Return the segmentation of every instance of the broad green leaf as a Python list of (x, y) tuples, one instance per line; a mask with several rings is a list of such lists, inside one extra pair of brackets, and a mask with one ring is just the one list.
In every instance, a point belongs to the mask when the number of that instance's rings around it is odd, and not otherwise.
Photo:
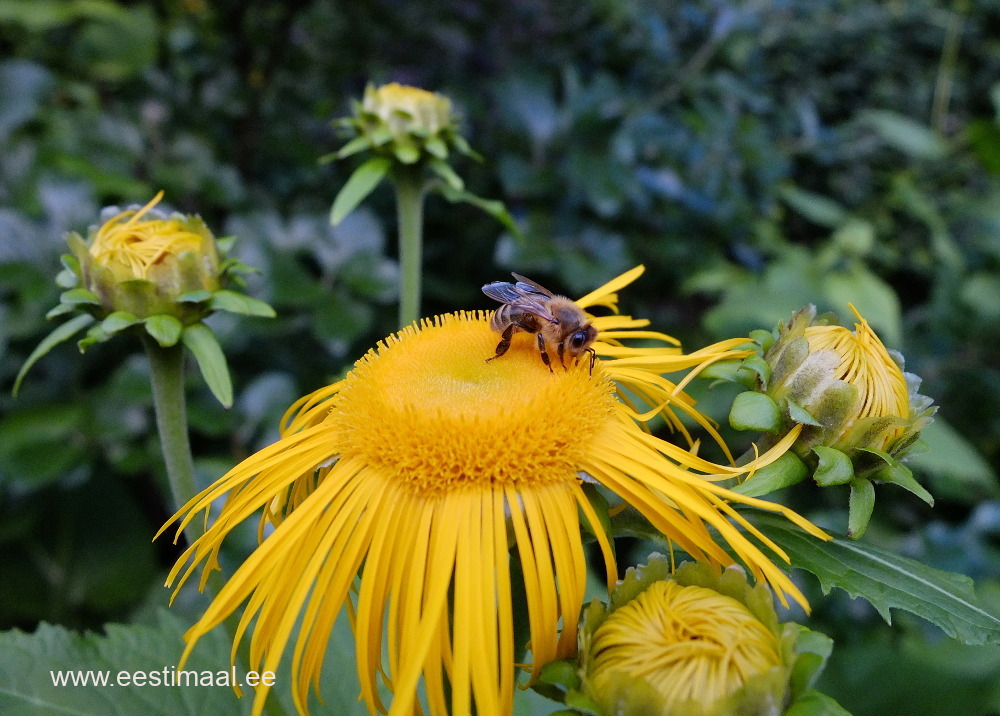
[(903, 609), (936, 624), (948, 635), (969, 644), (1000, 644), (1000, 618), (986, 611), (980, 604), (975, 594), (972, 580), (964, 575), (939, 570), (881, 548), (837, 537), (825, 542), (817, 539), (780, 517), (755, 510), (741, 509), (745, 516), (789, 555), (792, 565), (816, 575), (825, 594), (836, 588), (844, 589), (852, 598), (862, 597), (871, 603), (887, 623), (891, 623), (891, 609)]
[(330, 222), (335, 227), (349, 214), (370, 194), (386, 175), (392, 163), (388, 158), (376, 157), (369, 160), (360, 166), (354, 171), (336, 197), (331, 209)]
[(45, 355), (55, 346), (65, 341), (96, 320), (88, 314), (82, 314), (70, 320), (56, 328), (45, 338), (39, 344), (28, 357), (17, 375), (12, 392), (15, 397), (18, 393), (21, 382), (28, 371), (39, 359)]
[[(5, 656), (0, 662), (0, 712), (12, 716), (27, 716), (37, 714), (142, 714), (146, 716), (169, 716), (188, 713), (241, 713), (244, 705), (249, 706), (250, 698), (238, 699), (232, 689), (224, 686), (178, 685), (154, 687), (154, 682), (177, 678), (176, 663), (184, 647), (183, 634), (189, 624), (161, 609), (153, 626), (107, 624), (104, 635), (91, 632), (80, 634), (62, 627), (43, 623), (31, 634), (17, 630), (0, 633), (0, 650)], [(213, 680), (229, 670), (229, 646), (223, 632), (218, 629), (202, 639), (185, 668), (200, 675), (211, 673)], [(116, 679), (125, 671), (130, 681), (141, 671), (146, 686), (119, 685)], [(87, 684), (56, 686), (55, 679), (87, 678)], [(93, 680), (107, 679), (108, 686), (93, 685)]]
[(213, 294), (209, 305), (212, 310), (221, 310), (245, 315), (272, 318), (276, 315), (275, 310), (265, 302), (237, 292), (226, 290), (219, 290)]
[(175, 345), (181, 337), (181, 334), (184, 329), (183, 324), (175, 317), (163, 314), (149, 316), (144, 321), (145, 329), (148, 334), (155, 339), (160, 346), (165, 347), (169, 347)]
[(202, 375), (213, 394), (224, 407), (228, 408), (232, 406), (233, 396), (231, 380), (225, 357), (212, 331), (202, 323), (197, 323), (185, 328), (182, 335), (183, 343), (193, 354), (197, 362)]

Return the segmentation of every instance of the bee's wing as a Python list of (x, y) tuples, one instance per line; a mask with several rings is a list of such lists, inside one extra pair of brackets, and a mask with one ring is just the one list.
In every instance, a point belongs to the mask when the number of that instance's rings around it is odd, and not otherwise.
[(513, 272), (512, 274), (518, 282), (516, 287), (522, 291), (528, 293), (537, 293), (547, 298), (551, 298), (555, 295), (550, 291), (539, 284), (526, 277)]
[(551, 322), (556, 320), (544, 305), (550, 294), (539, 292), (523, 283), (513, 284), (505, 282), (494, 282), (486, 285), (482, 288), (485, 295), (507, 306), (511, 314), (524, 313), (534, 315)]

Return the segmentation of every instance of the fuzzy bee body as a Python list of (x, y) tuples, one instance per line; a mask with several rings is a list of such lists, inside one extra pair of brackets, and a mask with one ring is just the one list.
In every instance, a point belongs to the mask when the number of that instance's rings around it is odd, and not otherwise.
[(494, 282), (483, 286), (483, 293), (502, 304), (491, 316), (491, 327), (501, 333), (501, 339), (489, 361), (504, 355), (509, 348), (513, 333), (519, 330), (535, 334), (540, 356), (547, 367), (552, 370), (551, 359), (547, 351), (550, 346), (554, 347), (560, 363), (566, 369), (565, 359), (567, 355), (576, 361), (583, 352), (590, 352), (590, 371), (592, 372), (596, 354), (591, 346), (597, 336), (597, 331), (590, 323), (586, 313), (569, 298), (555, 294), (527, 278), (514, 272), (516, 283)]

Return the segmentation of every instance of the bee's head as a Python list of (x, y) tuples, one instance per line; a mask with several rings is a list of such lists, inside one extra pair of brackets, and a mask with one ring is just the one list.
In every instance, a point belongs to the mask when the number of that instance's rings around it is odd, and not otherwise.
[(593, 326), (588, 324), (575, 332), (569, 337), (567, 341), (569, 349), (569, 353), (574, 356), (578, 355), (589, 347), (597, 337), (597, 331)]

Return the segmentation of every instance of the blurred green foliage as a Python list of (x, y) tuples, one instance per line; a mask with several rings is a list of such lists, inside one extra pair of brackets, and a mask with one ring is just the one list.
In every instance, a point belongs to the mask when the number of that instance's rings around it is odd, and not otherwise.
[[(279, 320), (213, 318), (234, 373), (236, 405), (224, 412), (192, 375), (189, 403), (195, 452), (206, 483), (275, 436), (278, 417), (293, 399), (337, 375), (394, 326), (396, 275), (392, 197), (384, 187), (335, 229), (328, 225), (328, 207), (354, 165), (316, 163), (339, 145), (329, 124), (369, 82), (399, 81), (447, 93), (464, 115), (465, 134), (487, 161), (461, 167), (471, 192), (505, 199), (527, 237), (519, 242), (474, 208), (430, 198), (426, 209), (424, 314), (487, 306), (478, 286), (514, 270), (575, 295), (642, 261), (650, 271), (625, 297), (625, 309), (682, 338), (688, 348), (776, 323), (807, 302), (843, 314), (853, 302), (943, 407), (927, 436), (935, 450), (914, 463), (939, 499), (934, 511), (902, 493), (880, 501), (869, 538), (940, 568), (962, 571), (990, 588), (1000, 573), (997, 469), (1000, 461), (1000, 1), (888, 0), (686, 0), (682, 2), (534, 0), (348, 3), (331, 0), (241, 1), (0, 0), (0, 585), (0, 626), (31, 628), (41, 619), (85, 628), (127, 617), (145, 602), (163, 603), (160, 578), (175, 548), (148, 539), (171, 511), (162, 482), (144, 360), (125, 340), (95, 347), (82, 357), (67, 343), (36, 365), (15, 402), (8, 389), (25, 357), (51, 328), (43, 314), (58, 301), (54, 279), (67, 230), (85, 232), (103, 205), (146, 201), (161, 188), (174, 209), (201, 214), (218, 235), (237, 235), (236, 254), (263, 273), (250, 279), (250, 291), (277, 308)], [(884, 679), (851, 654), (891, 655), (892, 638), (864, 636), (876, 619), (835, 598), (817, 610), (821, 628), (851, 647), (833, 669), (860, 694)], [(899, 690), (935, 670), (933, 648), (913, 646), (909, 663), (921, 665), (900, 677)], [(997, 711), (997, 698), (971, 686), (962, 713)], [(795, 505), (811, 515), (844, 505), (805, 503)], [(726, 397), (699, 388), (707, 411)], [(978, 685), (983, 673), (971, 668), (963, 673)]]

